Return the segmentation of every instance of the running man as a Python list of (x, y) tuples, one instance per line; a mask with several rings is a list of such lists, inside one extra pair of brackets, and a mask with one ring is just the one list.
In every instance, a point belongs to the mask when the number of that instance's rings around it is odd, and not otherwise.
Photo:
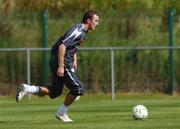
[(75, 100), (77, 96), (79, 96), (83, 95), (84, 87), (80, 80), (78, 78), (75, 72), (75, 71), (77, 67), (77, 62), (76, 53), (83, 40), (85, 40), (85, 38), (89, 30), (95, 30), (99, 23), (99, 16), (96, 10), (89, 10), (85, 12), (81, 23), (76, 24), (69, 29), (62, 37), (60, 37), (51, 49), (51, 54), (50, 61), (49, 61), (52, 74), (52, 85), (50, 86), (37, 86), (33, 85), (21, 84), (16, 96), (16, 101), (18, 102), (26, 95), (30, 93), (33, 94), (45, 95), (49, 95), (50, 98), (55, 98), (61, 95), (63, 90), (63, 86), (65, 85), (69, 90), (69, 92), (66, 97), (63, 104), (61, 104), (56, 114), (55, 115), (56, 117), (64, 122), (72, 122), (73, 120), (69, 118), (67, 114), (68, 108), (74, 101)]

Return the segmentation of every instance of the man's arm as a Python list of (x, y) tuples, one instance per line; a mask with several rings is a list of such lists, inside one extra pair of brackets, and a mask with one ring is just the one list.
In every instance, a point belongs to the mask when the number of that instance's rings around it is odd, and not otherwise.
[(58, 56), (58, 67), (57, 74), (58, 76), (63, 77), (64, 75), (64, 57), (66, 49), (65, 45), (64, 44), (60, 44), (62, 45), (59, 45)]
[(75, 52), (73, 59), (73, 67), (76, 71), (77, 67), (77, 57)]

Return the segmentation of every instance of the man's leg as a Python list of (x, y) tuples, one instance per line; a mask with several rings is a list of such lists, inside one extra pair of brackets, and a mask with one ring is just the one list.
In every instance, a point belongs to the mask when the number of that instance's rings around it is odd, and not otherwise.
[(65, 122), (70, 122), (72, 121), (68, 116), (67, 114), (68, 108), (73, 103), (77, 96), (78, 96), (82, 95), (84, 90), (83, 90), (84, 88), (82, 87), (84, 87), (82, 83), (81, 83), (77, 77), (77, 76), (71, 69), (65, 68), (64, 81), (64, 82), (68, 89), (70, 89), (70, 91), (66, 97), (63, 104), (61, 104), (56, 115), (57, 118), (60, 119)]
[[(77, 80), (75, 84), (73, 79), (73, 81), (72, 81), (68, 81), (64, 82), (67, 84), (65, 84), (70, 90), (70, 91), (67, 95), (65, 99), (63, 104), (61, 104), (59, 108), (57, 113), (56, 114), (56, 118), (57, 118), (63, 121), (64, 122), (71, 122), (74, 121), (70, 119), (67, 114), (68, 109), (74, 101), (78, 95), (79, 96), (83, 94), (82, 86), (83, 87), (82, 83), (79, 83), (81, 82)], [(73, 77), (72, 75), (71, 77)], [(67, 83), (68, 82), (70, 83)]]
[(66, 114), (69, 106), (72, 104), (77, 96), (72, 95), (68, 93), (64, 101), (64, 102), (60, 107), (58, 111), (60, 114)]
[(72, 94), (67, 94), (66, 99), (65, 97), (64, 105), (69, 106), (73, 103), (77, 96), (71, 95)]
[(67, 114), (68, 108), (74, 101), (77, 96), (72, 95), (68, 93), (65, 99), (63, 104), (61, 104), (59, 108), (57, 113), (56, 114), (56, 118), (57, 118), (63, 121), (64, 122), (70, 122), (74, 121), (70, 119)]
[(32, 86), (25, 84), (21, 84), (21, 85), (18, 92), (17, 91), (16, 97), (16, 101), (19, 102), (22, 98), (28, 94), (33, 94), (48, 95), (49, 93), (49, 89), (47, 87), (43, 87), (31, 85)]

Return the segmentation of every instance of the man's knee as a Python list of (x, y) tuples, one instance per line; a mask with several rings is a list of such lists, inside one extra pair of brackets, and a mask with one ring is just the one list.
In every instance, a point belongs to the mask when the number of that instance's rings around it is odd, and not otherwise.
[(84, 92), (84, 89), (82, 88), (78, 90), (70, 90), (70, 92), (68, 92), (72, 95), (77, 96), (82, 96)]

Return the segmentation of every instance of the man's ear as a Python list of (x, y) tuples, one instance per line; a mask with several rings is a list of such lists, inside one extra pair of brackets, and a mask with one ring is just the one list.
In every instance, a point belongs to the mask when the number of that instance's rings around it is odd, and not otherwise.
[(91, 24), (91, 19), (89, 17), (87, 20), (88, 25), (90, 22)]

